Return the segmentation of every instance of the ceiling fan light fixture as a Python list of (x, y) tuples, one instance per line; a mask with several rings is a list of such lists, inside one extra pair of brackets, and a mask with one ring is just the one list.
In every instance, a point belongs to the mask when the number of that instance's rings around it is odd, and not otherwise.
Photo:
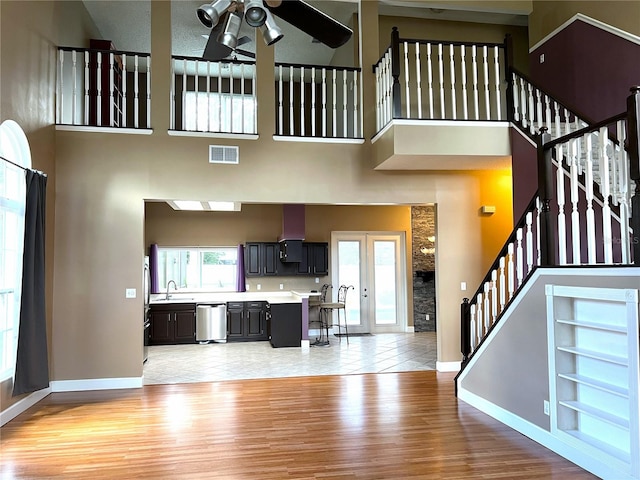
[(209, 4), (205, 4), (199, 7), (197, 11), (197, 16), (202, 25), (208, 28), (214, 28), (218, 23), (221, 15), (231, 6), (232, 2), (231, 0), (215, 0)]
[(226, 22), (223, 30), (220, 34), (218, 38), (218, 42), (223, 45), (227, 46), (228, 48), (235, 49), (238, 44), (238, 36), (240, 29), (242, 20), (242, 16), (235, 12), (229, 12), (227, 16)]
[(274, 44), (278, 41), (283, 38), (283, 34), (281, 30), (277, 25), (271, 14), (268, 10), (265, 10), (266, 14), (265, 23), (259, 27), (263, 35), (264, 40), (266, 44), (270, 46)]
[(265, 22), (267, 17), (267, 11), (264, 5), (262, 0), (245, 0), (244, 4), (244, 8), (245, 20), (248, 25), (252, 27), (258, 27), (263, 26)]

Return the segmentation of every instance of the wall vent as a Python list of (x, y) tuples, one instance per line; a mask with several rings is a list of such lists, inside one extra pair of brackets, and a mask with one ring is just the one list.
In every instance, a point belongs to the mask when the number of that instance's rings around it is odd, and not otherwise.
[(239, 146), (223, 146), (209, 145), (209, 163), (226, 164), (239, 164)]

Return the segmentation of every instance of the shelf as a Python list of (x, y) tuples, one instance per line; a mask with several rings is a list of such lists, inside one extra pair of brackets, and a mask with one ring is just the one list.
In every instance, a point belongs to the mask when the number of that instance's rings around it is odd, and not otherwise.
[(631, 457), (629, 453), (614, 447), (592, 436), (583, 433), (577, 430), (567, 430), (564, 432), (577, 439), (587, 443), (607, 454), (622, 461), (627, 464), (631, 462)]
[(583, 413), (597, 419), (628, 430), (629, 428), (629, 422), (628, 420), (608, 412), (585, 404), (578, 401), (559, 401), (558, 404), (567, 408), (569, 408), (580, 413)]
[(586, 321), (580, 321), (565, 319), (556, 319), (556, 323), (580, 327), (602, 330), (610, 332), (622, 333), (626, 334), (627, 330), (626, 326), (616, 325), (612, 325), (598, 322)]
[(568, 353), (582, 356), (604, 361), (607, 362), (624, 366), (628, 366), (628, 359), (625, 357), (617, 356), (575, 347), (571, 347), (557, 347), (557, 350)]
[(628, 398), (629, 396), (629, 392), (627, 388), (614, 385), (587, 377), (582, 375), (565, 373), (559, 373), (558, 377), (577, 383), (595, 388), (621, 397)]

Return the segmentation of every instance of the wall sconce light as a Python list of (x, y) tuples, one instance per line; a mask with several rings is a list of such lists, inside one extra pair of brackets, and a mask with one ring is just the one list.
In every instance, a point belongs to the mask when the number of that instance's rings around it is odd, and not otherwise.
[(491, 215), (495, 213), (496, 211), (496, 207), (492, 205), (483, 205), (481, 208), (481, 210), (482, 214)]
[(420, 248), (420, 252), (425, 255), (434, 254), (435, 254), (435, 248), (431, 248), (423, 246)]

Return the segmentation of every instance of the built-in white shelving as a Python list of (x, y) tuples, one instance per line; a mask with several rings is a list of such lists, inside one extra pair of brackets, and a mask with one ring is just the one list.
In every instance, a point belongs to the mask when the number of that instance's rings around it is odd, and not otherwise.
[(638, 290), (546, 285), (549, 344), (550, 400), (551, 434), (587, 456), (594, 457), (611, 468), (612, 479), (618, 471), (633, 478), (640, 478), (640, 470), (638, 349)]

